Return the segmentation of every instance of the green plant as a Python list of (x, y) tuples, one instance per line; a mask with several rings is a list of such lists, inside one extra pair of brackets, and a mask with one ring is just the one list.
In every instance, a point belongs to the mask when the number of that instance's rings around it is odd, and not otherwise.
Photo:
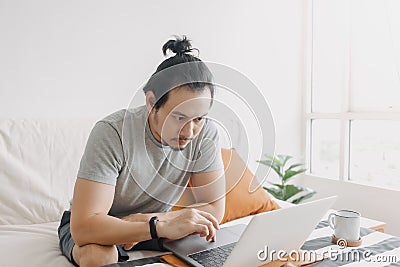
[(297, 204), (304, 200), (309, 198), (313, 196), (316, 192), (314, 190), (307, 188), (288, 183), (288, 181), (298, 174), (304, 173), (307, 169), (303, 168), (299, 168), (304, 164), (300, 163), (291, 164), (289, 167), (285, 167), (293, 157), (288, 155), (277, 155), (275, 158), (265, 154), (266, 160), (258, 160), (257, 162), (272, 168), (276, 172), (280, 179), (282, 183), (274, 183), (268, 182), (275, 187), (268, 187), (264, 186), (264, 189), (268, 191), (272, 195), (276, 198), (281, 200), (288, 201), (292, 203)]

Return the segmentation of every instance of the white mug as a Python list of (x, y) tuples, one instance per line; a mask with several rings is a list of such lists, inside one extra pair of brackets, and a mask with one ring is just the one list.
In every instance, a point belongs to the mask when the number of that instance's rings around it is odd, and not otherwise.
[(360, 237), (360, 218), (361, 216), (359, 212), (348, 210), (339, 210), (329, 215), (328, 220), (329, 226), (334, 230), (334, 234), (336, 238), (340, 239), (344, 239), (347, 241), (358, 241)]

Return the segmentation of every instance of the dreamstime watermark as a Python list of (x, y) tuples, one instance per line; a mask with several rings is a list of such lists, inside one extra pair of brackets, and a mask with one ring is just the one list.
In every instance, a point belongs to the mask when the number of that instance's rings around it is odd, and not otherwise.
[(366, 262), (384, 263), (394, 263), (400, 261), (400, 257), (399, 257), (395, 255), (373, 255), (368, 258), (365, 259)]
[(355, 262), (359, 262), (363, 260), (367, 262), (371, 262), (390, 263), (396, 262), (400, 260), (398, 256), (392, 255), (373, 255), (373, 251), (366, 249), (360, 250), (356, 249), (346, 250), (347, 246), (347, 242), (343, 239), (339, 239), (337, 243), (338, 247), (330, 247), (325, 250), (320, 252), (313, 250), (293, 250), (289, 251), (281, 250), (270, 250), (267, 245), (261, 250), (257, 251), (257, 257), (261, 262), (278, 260), (284, 262), (288, 261), (305, 262), (310, 262), (321, 261), (328, 258), (332, 261)]

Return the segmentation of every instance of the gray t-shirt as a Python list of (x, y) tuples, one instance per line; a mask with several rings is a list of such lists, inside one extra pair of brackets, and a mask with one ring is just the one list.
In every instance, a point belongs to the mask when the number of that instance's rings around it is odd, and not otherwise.
[(147, 121), (148, 113), (146, 106), (141, 106), (134, 109), (122, 110), (116, 112), (97, 122), (91, 132), (81, 161), (78, 173), (78, 177), (115, 186), (115, 193), (113, 203), (109, 215), (120, 217), (139, 212), (144, 213), (169, 211), (172, 206), (177, 202), (187, 185), (191, 173), (202, 172), (209, 172), (223, 169), (218, 131), (215, 123), (207, 119), (201, 132), (183, 150), (179, 151), (163, 145), (155, 139), (151, 132)]

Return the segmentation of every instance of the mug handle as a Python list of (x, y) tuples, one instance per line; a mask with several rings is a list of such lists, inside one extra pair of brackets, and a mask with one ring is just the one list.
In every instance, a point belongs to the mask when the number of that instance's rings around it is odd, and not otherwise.
[(334, 230), (335, 228), (335, 215), (336, 214), (333, 213), (329, 214), (328, 219), (328, 223), (330, 227), (330, 228)]

